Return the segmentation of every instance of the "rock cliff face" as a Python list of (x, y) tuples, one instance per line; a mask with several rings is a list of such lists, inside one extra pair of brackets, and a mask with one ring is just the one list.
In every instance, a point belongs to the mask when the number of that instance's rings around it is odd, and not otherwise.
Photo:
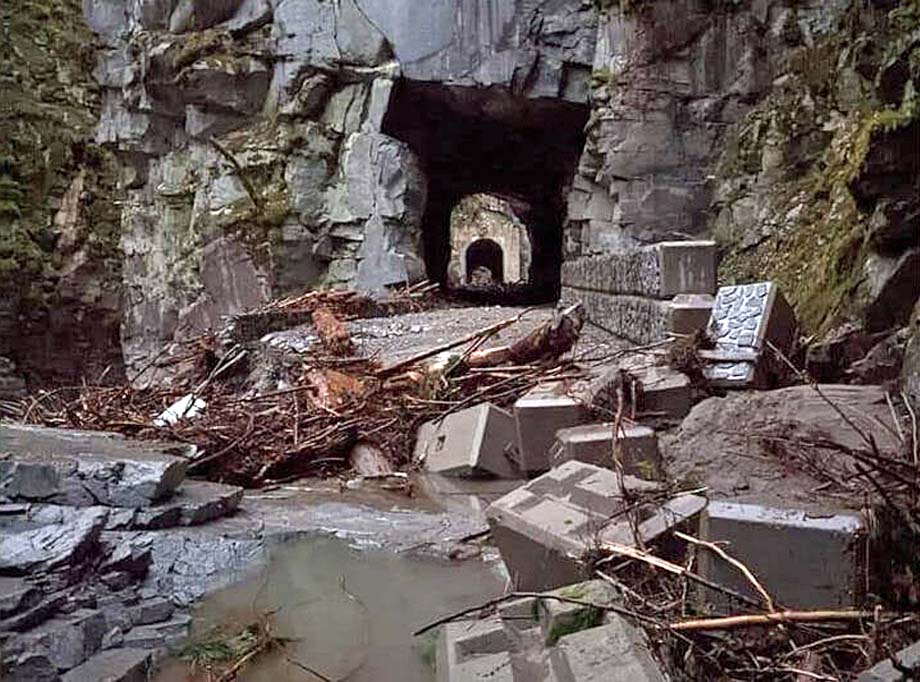
[(124, 166), (125, 205), (122, 213), (125, 301), (122, 343), (128, 367), (138, 367), (166, 340), (196, 334), (217, 317), (259, 303), (270, 295), (317, 285), (345, 285), (371, 289), (424, 277), (422, 219), (426, 204), (426, 178), (414, 149), (381, 131), (397, 78), (460, 87), (491, 87), (521, 98), (550, 98), (585, 103), (594, 51), (595, 11), (584, 2), (502, 2), (492, 0), (428, 3), (357, 0), (229, 0), (217, 3), (163, 0), (129, 3), (113, 0), (85, 0), (84, 9), (88, 24), (106, 45), (95, 74), (103, 88), (103, 107), (95, 138), (116, 151)]
[[(346, 0), (83, 0), (84, 27), (96, 36), (94, 83), (84, 76), (93, 57), (63, 51), (58, 64), (83, 64), (81, 79), (49, 77), (84, 114), (71, 136), (95, 154), (115, 153), (121, 173), (117, 192), (104, 163), (75, 155), (56, 176), (48, 210), (29, 219), (53, 234), (45, 245), (32, 229), (25, 248), (0, 245), (0, 264), (9, 250), (27, 255), (85, 253), (80, 270), (96, 274), (70, 283), (99, 356), (123, 356), (129, 372), (144, 364), (163, 342), (193, 336), (219, 317), (287, 292), (322, 285), (372, 288), (448, 274), (450, 211), (468, 193), (496, 192), (521, 199), (533, 208), (527, 221), (533, 249), (532, 276), (547, 291), (559, 291), (559, 262), (664, 239), (714, 235), (721, 243), (726, 281), (777, 278), (810, 331), (821, 331), (846, 318), (859, 319), (871, 332), (905, 324), (918, 293), (909, 274), (918, 267), (916, 195), (918, 17), (910, 1), (803, 0)], [(107, 207), (121, 222), (111, 229), (57, 228), (56, 210), (64, 223), (75, 205), (98, 209), (99, 187), (109, 187)], [(43, 355), (0, 347), (31, 374)], [(14, 158), (16, 190), (38, 181)], [(5, 317), (7, 329), (23, 316), (19, 305)], [(52, 15), (49, 27), (75, 20)], [(76, 225), (94, 223), (85, 209)], [(120, 340), (110, 332), (120, 314)], [(107, 247), (81, 252), (84, 242)], [(92, 142), (86, 137), (98, 111)]]

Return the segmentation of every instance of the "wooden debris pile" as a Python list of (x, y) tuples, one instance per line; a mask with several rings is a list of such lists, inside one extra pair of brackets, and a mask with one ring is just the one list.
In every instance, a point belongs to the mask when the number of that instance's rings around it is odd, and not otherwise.
[[(356, 356), (343, 319), (359, 315), (365, 300), (352, 292), (322, 292), (273, 303), (263, 311), (307, 312), (320, 340), (308, 352), (286, 354), (287, 373), (280, 389), (267, 391), (254, 388), (250, 380), (258, 344), (237, 341), (229, 346), (211, 334), (188, 343), (168, 361), (181, 362), (184, 368), (168, 386), (150, 388), (85, 386), (43, 392), (22, 402), (19, 416), (22, 420), (54, 426), (119, 432), (129, 437), (179, 440), (198, 446), (198, 456), (190, 465), (191, 474), (256, 487), (309, 474), (330, 474), (350, 466), (350, 455), (358, 445), (370, 446), (394, 467), (408, 465), (419, 424), (485, 400), (506, 406), (541, 381), (572, 379), (578, 373), (560, 359), (578, 339), (583, 321), (580, 306), (565, 310), (511, 344), (487, 349), (486, 345), (498, 332), (520, 322), (522, 314), (388, 367), (374, 359)], [(164, 420), (157, 417), (178, 404), (203, 404), (197, 415)], [(420, 290), (402, 293), (406, 305), (418, 305)], [(456, 350), (447, 366), (439, 366), (437, 355), (446, 350)]]

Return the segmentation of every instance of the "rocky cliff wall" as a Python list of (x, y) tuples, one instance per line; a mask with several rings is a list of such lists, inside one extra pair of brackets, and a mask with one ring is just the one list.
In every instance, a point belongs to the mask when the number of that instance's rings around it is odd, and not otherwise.
[(95, 73), (103, 91), (96, 141), (116, 151), (124, 167), (125, 204), (122, 213), (125, 301), (122, 343), (128, 367), (139, 368), (166, 340), (196, 335), (217, 317), (259, 303), (271, 295), (322, 285), (374, 288), (424, 277), (422, 226), (427, 184), (415, 153), (404, 143), (380, 132), (395, 81), (400, 78), (464, 87), (491, 87), (524, 98), (548, 97), (585, 102), (594, 50), (595, 8), (579, 0), (508, 2), (476, 0), (430, 3), (358, 0), (228, 0), (224, 2), (84, 0), (87, 24), (105, 45)]

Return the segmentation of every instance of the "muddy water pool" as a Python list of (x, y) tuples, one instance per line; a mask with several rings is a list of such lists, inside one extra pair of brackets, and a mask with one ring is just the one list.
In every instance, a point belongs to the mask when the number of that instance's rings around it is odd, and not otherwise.
[[(504, 585), (498, 562), (475, 559), (461, 563), (382, 550), (356, 549), (340, 538), (314, 536), (275, 548), (267, 565), (242, 582), (212, 594), (195, 607), (193, 637), (218, 625), (248, 624), (265, 613), (271, 613), (272, 633), (289, 641), (283, 649), (265, 654), (247, 667), (238, 679), (248, 682), (298, 682), (321, 679), (303, 671), (294, 660), (332, 680), (354, 682), (429, 682), (435, 679), (433, 637), (413, 638), (411, 632), (438, 617), (475, 605), (501, 593)], [(189, 679), (186, 664), (170, 660), (156, 678), (156, 682), (184, 682)]]

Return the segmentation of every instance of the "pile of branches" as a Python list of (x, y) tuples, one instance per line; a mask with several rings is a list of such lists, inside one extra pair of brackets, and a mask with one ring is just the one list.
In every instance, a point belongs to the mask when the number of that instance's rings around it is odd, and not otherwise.
[[(273, 304), (270, 309), (308, 308), (319, 340), (307, 353), (292, 354), (293, 366), (282, 389), (265, 392), (252, 388), (249, 364), (257, 349), (236, 343), (225, 351), (213, 333), (192, 341), (159, 365), (171, 362), (177, 369), (167, 386), (139, 388), (135, 385), (62, 388), (38, 394), (20, 404), (20, 420), (52, 426), (118, 432), (133, 438), (179, 441), (196, 445), (198, 454), (188, 468), (192, 475), (253, 487), (276, 483), (306, 475), (331, 475), (354, 465), (350, 457), (358, 443), (371, 447), (391, 468), (409, 464), (416, 431), (422, 423), (488, 400), (505, 407), (540, 382), (571, 380), (578, 371), (559, 358), (575, 344), (584, 321), (580, 306), (562, 312), (509, 345), (485, 347), (496, 334), (520, 321), (524, 313), (387, 367), (375, 359), (356, 356), (340, 315), (357, 300), (355, 295), (309, 295)], [(181, 405), (176, 419), (163, 419), (164, 412)]]

